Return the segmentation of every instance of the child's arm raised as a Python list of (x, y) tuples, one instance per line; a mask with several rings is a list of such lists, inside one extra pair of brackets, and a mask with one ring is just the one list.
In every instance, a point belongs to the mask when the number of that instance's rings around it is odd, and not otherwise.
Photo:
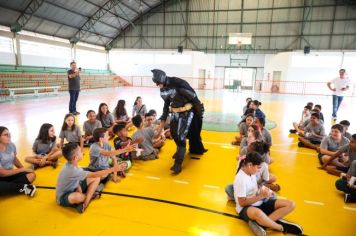
[(100, 154), (106, 156), (111, 156), (109, 157), (119, 155), (123, 153), (136, 151), (136, 149), (134, 145), (129, 145), (123, 149), (113, 150), (110, 151), (102, 149), (100, 150)]

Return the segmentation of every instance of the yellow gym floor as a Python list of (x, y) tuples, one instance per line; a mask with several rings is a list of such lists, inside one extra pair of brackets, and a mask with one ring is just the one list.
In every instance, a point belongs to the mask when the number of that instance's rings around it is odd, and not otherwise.
[[(0, 207), (1, 213), (0, 236), (22, 235), (171, 235), (252, 235), (246, 223), (236, 217), (235, 204), (227, 199), (224, 190), (225, 186), (233, 181), (237, 163), (238, 147), (229, 145), (237, 132), (220, 132), (203, 130), (202, 135), (205, 146), (210, 150), (201, 156), (186, 154), (182, 172), (176, 176), (171, 175), (169, 169), (173, 162), (171, 157), (175, 150), (175, 146), (172, 140), (168, 140), (162, 149), (158, 160), (150, 161), (136, 161), (126, 177), (119, 183), (108, 182), (104, 190), (105, 194), (98, 200), (94, 200), (83, 214), (78, 214), (74, 209), (61, 207), (56, 204), (54, 188), (59, 171), (65, 162), (64, 158), (60, 159), (58, 169), (48, 167), (36, 170), (37, 178), (34, 184), (40, 187), (33, 199), (23, 195), (0, 198)], [(356, 217), (356, 204), (344, 204), (343, 195), (335, 189), (334, 184), (337, 178), (317, 169), (318, 161), (315, 151), (297, 147), (297, 136), (288, 134), (292, 121), (298, 121), (302, 110), (307, 101), (313, 101), (322, 105), (325, 119), (327, 133), (330, 128), (331, 106), (331, 97), (322, 97), (239, 93), (228, 91), (198, 91), (199, 97), (204, 103), (207, 112), (220, 112), (222, 117), (228, 113), (241, 114), (245, 98), (251, 96), (263, 102), (261, 107), (268, 119), (276, 123), (277, 127), (271, 130), (273, 141), (271, 156), (275, 161), (270, 167), (270, 171), (277, 176), (277, 183), (282, 187), (278, 197), (294, 200), (297, 206), (294, 212), (285, 218), (301, 225), (306, 235), (356, 235), (356, 229), (353, 223)], [(69, 96), (65, 94), (57, 97), (44, 97), (0, 103), (1, 125), (8, 127), (18, 150), (18, 157), (22, 160), (26, 155), (30, 155), (32, 144), (42, 123), (53, 123), (58, 136), (68, 105)], [(100, 102), (107, 102), (112, 111), (118, 99), (125, 99), (129, 115), (136, 95), (141, 96), (148, 109), (156, 109), (160, 116), (162, 103), (158, 89), (148, 88), (121, 88), (90, 92), (82, 92), (79, 97), (78, 107), (81, 114), (78, 118), (78, 123), (82, 124), (86, 119), (85, 114), (88, 109), (97, 110)], [(352, 134), (356, 125), (351, 118), (352, 110), (356, 103), (354, 98), (346, 98), (338, 114), (341, 119), (350, 119)], [(89, 161), (87, 149), (80, 166), (86, 166)], [(269, 232), (270, 235), (283, 235), (275, 232)]]

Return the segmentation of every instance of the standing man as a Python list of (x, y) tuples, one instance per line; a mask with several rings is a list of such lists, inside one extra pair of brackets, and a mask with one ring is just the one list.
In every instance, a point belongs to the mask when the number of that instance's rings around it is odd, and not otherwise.
[(80, 113), (77, 111), (76, 106), (80, 90), (80, 75), (81, 68), (77, 69), (77, 66), (75, 61), (72, 61), (70, 64), (70, 70), (68, 70), (68, 90), (70, 95), (69, 108), (69, 113), (71, 113), (75, 115), (79, 115)]
[(176, 143), (177, 149), (173, 157), (175, 159), (174, 164), (171, 168), (174, 174), (180, 173), (182, 169), (182, 165), (186, 149), (186, 138), (189, 138), (189, 152), (195, 154), (203, 154), (208, 150), (204, 148), (200, 135), (202, 127), (203, 115), (204, 109), (203, 105), (198, 98), (194, 90), (186, 81), (176, 77), (168, 77), (164, 71), (156, 69), (152, 70), (153, 76), (152, 80), (156, 85), (160, 87), (160, 92), (161, 96), (164, 101), (163, 113), (160, 118), (161, 122), (158, 131), (161, 132), (165, 124), (169, 112), (171, 113), (170, 128), (171, 135)]
[[(342, 103), (343, 97), (345, 93), (345, 91), (349, 89), (349, 78), (345, 76), (345, 69), (340, 69), (339, 72), (339, 77), (334, 78), (334, 79), (327, 83), (328, 88), (332, 91), (333, 91), (333, 105), (332, 120), (335, 122), (337, 119), (337, 112), (341, 103)], [(332, 84), (333, 86), (330, 85)]]

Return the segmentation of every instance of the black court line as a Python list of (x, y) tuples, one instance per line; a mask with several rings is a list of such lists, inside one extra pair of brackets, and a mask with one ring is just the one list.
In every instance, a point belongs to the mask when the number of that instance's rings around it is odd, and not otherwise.
[[(124, 197), (140, 199), (145, 200), (152, 201), (169, 204), (199, 210), (221, 215), (233, 218), (242, 220), (243, 219), (239, 216), (228, 213), (223, 212), (206, 208), (201, 207), (177, 202), (160, 199), (142, 196), (128, 194), (109, 192), (103, 191), (102, 194), (104, 194), (116, 196), (120, 196)], [(36, 184), (36, 188), (45, 189), (55, 189), (55, 187), (45, 186), (37, 186)]]

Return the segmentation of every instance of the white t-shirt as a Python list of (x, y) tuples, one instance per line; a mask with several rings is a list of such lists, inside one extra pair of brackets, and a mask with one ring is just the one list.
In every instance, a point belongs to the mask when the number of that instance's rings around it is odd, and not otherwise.
[[(235, 177), (235, 178), (233, 186), (234, 188), (234, 196), (236, 204), (236, 210), (239, 214), (243, 207), (239, 205), (238, 198), (239, 197), (252, 197), (257, 195), (258, 191), (258, 187), (256, 177), (255, 175), (249, 175), (245, 173), (241, 168)], [(252, 206), (259, 206), (263, 203), (261, 200), (252, 204)]]
[(344, 96), (345, 92), (340, 89), (345, 88), (349, 85), (349, 79), (348, 77), (344, 77), (342, 80), (340, 77), (337, 77), (332, 80), (329, 82), (333, 84), (333, 88), (337, 89), (335, 90), (337, 91), (333, 91), (333, 95), (340, 96)]

